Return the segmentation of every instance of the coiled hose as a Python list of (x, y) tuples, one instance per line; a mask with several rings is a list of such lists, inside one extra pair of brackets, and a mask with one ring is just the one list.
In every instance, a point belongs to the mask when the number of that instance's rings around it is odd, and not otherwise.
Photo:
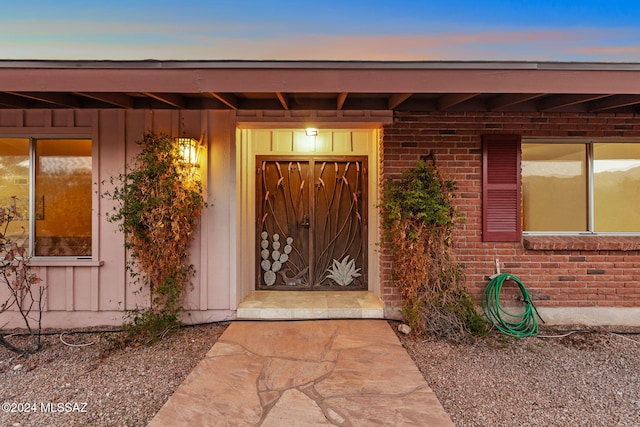
[[(485, 315), (490, 323), (503, 333), (518, 338), (533, 336), (538, 335), (538, 325), (536, 315), (544, 323), (537, 310), (529, 294), (523, 284), (517, 277), (507, 273), (502, 273), (493, 278), (484, 290), (482, 304)], [(525, 305), (525, 309), (523, 313), (519, 314), (508, 313), (500, 304), (499, 300), (502, 287), (506, 280), (512, 280), (519, 286)]]

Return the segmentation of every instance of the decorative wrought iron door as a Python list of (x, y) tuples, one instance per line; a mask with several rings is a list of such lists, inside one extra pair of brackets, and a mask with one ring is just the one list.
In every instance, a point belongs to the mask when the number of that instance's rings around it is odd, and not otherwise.
[(257, 289), (318, 290), (367, 290), (367, 184), (366, 157), (314, 158), (285, 158), (257, 157), (257, 234), (256, 238), (257, 256)]

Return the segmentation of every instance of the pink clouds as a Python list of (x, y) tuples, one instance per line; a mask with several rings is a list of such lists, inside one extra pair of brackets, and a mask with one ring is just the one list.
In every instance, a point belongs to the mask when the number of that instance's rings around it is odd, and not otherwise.
[[(640, 44), (636, 45), (630, 46), (606, 47), (587, 47), (579, 49), (576, 49), (576, 53), (591, 55), (621, 55), (632, 54), (640, 56)], [(638, 60), (638, 57), (635, 58)]]
[(181, 26), (145, 24), (130, 28), (117, 24), (110, 28), (103, 23), (85, 22), (79, 26), (52, 24), (45, 26), (32, 26), (41, 34), (48, 34), (45, 40), (15, 38), (10, 43), (0, 42), (0, 57), (19, 59), (227, 59), (254, 60), (562, 60), (637, 60), (640, 53), (639, 38), (635, 29), (561, 29), (503, 30), (431, 33), (425, 27), (425, 34), (374, 34), (358, 35), (293, 33), (289, 34), (273, 33), (273, 28), (251, 28), (251, 32), (230, 25), (212, 30), (205, 28), (193, 28), (186, 32)]
[(563, 60), (580, 60), (576, 56), (592, 56), (600, 54), (621, 54), (638, 53), (634, 50), (621, 48), (617, 51), (610, 49), (599, 51), (595, 47), (602, 39), (615, 38), (624, 35), (622, 30), (613, 31), (578, 29), (572, 30), (500, 31), (416, 35), (325, 35), (301, 34), (286, 38), (268, 38), (259, 40), (239, 39), (210, 39), (212, 49), (208, 52), (219, 58), (254, 59), (272, 59), (351, 60), (521, 60), (544, 59)]

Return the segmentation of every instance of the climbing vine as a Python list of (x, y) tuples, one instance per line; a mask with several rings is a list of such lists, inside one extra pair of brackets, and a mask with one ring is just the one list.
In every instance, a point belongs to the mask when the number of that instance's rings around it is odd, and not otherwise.
[(138, 144), (143, 148), (127, 172), (111, 178), (110, 182), (115, 187), (104, 195), (116, 202), (116, 206), (107, 216), (108, 221), (118, 224), (125, 237), (125, 246), (133, 261), (127, 266), (134, 283), (149, 289), (151, 300), (150, 308), (133, 312), (130, 332), (147, 337), (152, 341), (161, 337), (179, 324), (179, 314), (182, 309), (182, 301), (185, 291), (195, 273), (194, 266), (189, 263), (189, 246), (193, 239), (195, 229), (205, 204), (202, 194), (202, 184), (198, 174), (194, 173), (197, 166), (189, 163), (183, 158), (183, 152), (173, 138), (165, 134), (146, 133)]
[(456, 185), (454, 181), (444, 179), (434, 165), (420, 161), (414, 168), (405, 172), (399, 180), (387, 182), (383, 192), (382, 212), (386, 243), (390, 249), (393, 261), (392, 271), (393, 279), (403, 298), (403, 312), (409, 325), (420, 334), (426, 333), (453, 338), (460, 338), (471, 334), (478, 335), (485, 331), (485, 322), (477, 311), (472, 297), (464, 285), (464, 274), (462, 266), (456, 261), (452, 248), (452, 231), (462, 218), (454, 203)]

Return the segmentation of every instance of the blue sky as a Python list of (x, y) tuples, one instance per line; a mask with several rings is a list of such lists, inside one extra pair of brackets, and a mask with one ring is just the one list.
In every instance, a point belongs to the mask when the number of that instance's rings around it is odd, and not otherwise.
[(246, 1), (212, 0), (207, 1), (113, 0), (106, 2), (67, 0), (7, 1), (0, 10), (0, 59), (159, 59), (350, 60), (524, 60), (555, 61), (640, 61), (640, 1), (615, 0), (597, 1), (462, 0), (443, 2), (424, 0), (321, 1), (317, 2), (281, 0)]

